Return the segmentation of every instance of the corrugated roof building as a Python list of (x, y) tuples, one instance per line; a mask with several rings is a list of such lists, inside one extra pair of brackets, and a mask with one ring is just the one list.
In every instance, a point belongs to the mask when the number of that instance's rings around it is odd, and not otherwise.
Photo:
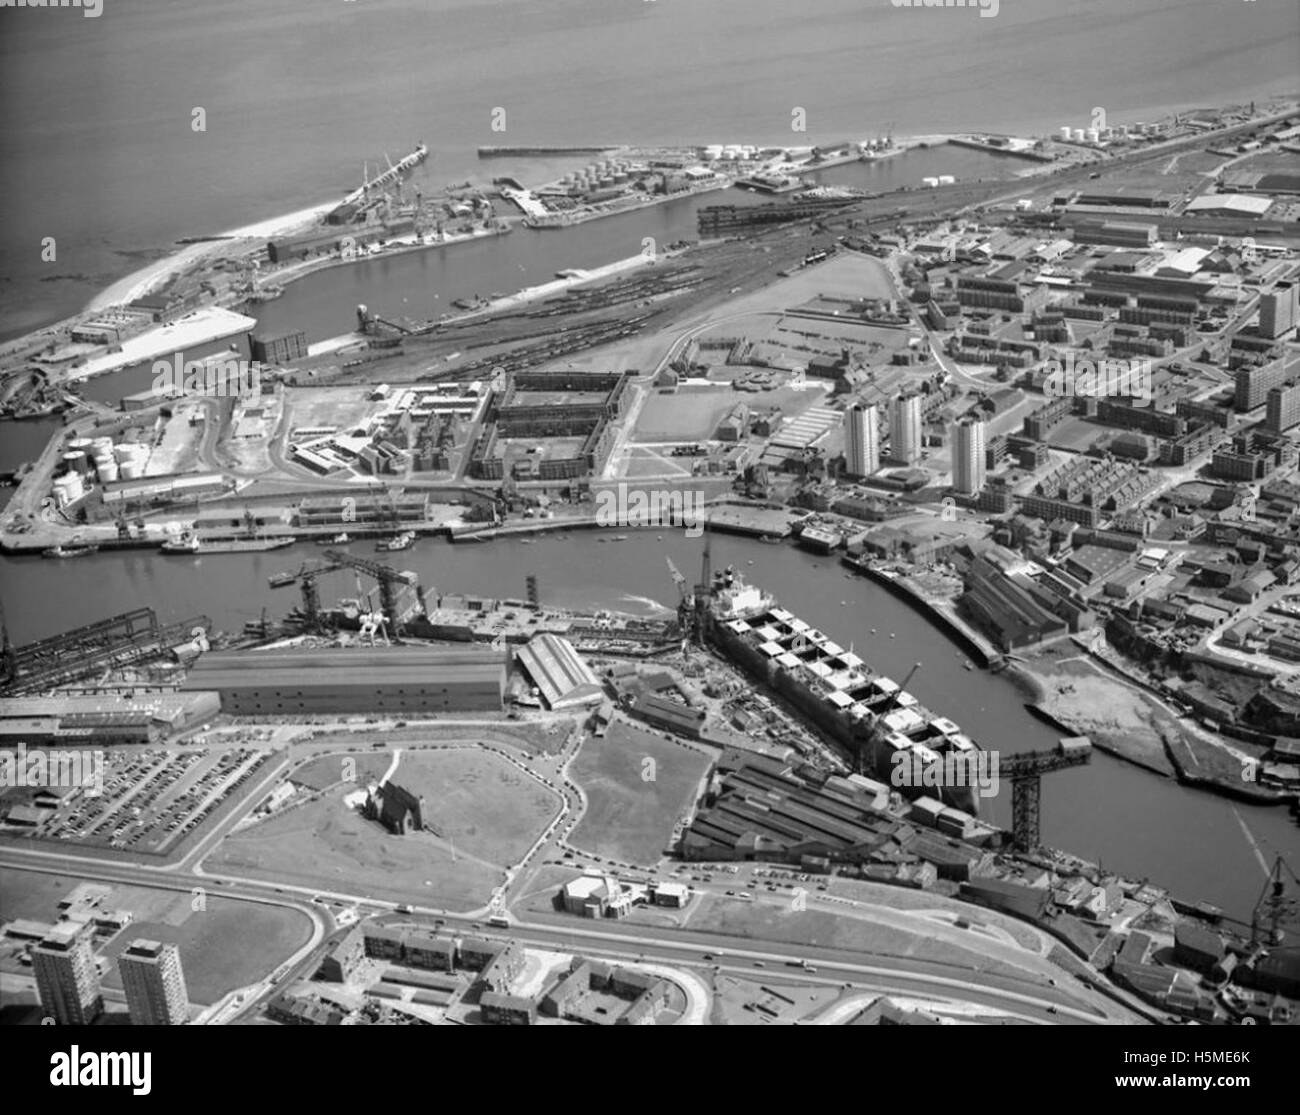
[(543, 699), (550, 709), (560, 709), (599, 702), (603, 696), (602, 686), (594, 673), (567, 639), (553, 634), (545, 633), (536, 636), (516, 652), (516, 660), (538, 688)]

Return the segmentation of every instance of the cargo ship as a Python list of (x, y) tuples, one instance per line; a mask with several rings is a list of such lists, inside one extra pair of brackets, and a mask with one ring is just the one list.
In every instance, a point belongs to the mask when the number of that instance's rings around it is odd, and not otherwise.
[(256, 552), (264, 552), (283, 548), (293, 545), (294, 539), (290, 537), (269, 537), (202, 541), (191, 531), (185, 531), (162, 542), (161, 549), (164, 553), (197, 555), (201, 553), (212, 554)]
[(970, 785), (951, 785), (955, 779), (916, 779), (915, 774), (939, 763), (951, 768), (972, 761), (979, 748), (953, 721), (930, 712), (896, 682), (868, 666), (859, 656), (785, 609), (758, 587), (747, 584), (732, 567), (714, 577), (704, 600), (695, 602), (703, 637), (802, 712), (839, 745), (862, 772), (892, 784), (892, 773), (904, 759), (912, 776), (912, 785), (897, 787), (908, 797), (931, 796), (975, 815), (979, 798)]

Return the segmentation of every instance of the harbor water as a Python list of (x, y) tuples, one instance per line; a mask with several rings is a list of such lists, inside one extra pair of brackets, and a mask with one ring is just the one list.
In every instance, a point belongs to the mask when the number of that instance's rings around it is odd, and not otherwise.
[[(1042, 788), (1044, 841), (1134, 878), (1146, 877), (1188, 900), (1210, 900), (1239, 917), (1247, 917), (1265, 881), (1265, 864), (1275, 853), (1300, 851), (1300, 832), (1284, 810), (1230, 802), (1098, 753), (1089, 766), (1046, 777)], [(968, 655), (919, 613), (866, 579), (850, 576), (834, 559), (736, 537), (718, 536), (714, 543), (714, 567), (732, 563), (748, 578), (774, 594), (782, 604), (899, 681), (918, 660), (923, 665), (909, 686), (924, 705), (955, 720), (984, 746), (1012, 752), (1053, 746), (1059, 735), (1024, 710), (1024, 694), (1006, 678), (963, 668)], [(303, 545), (256, 555), (165, 556), (151, 550), (102, 553), (67, 562), (0, 557), (0, 580), (12, 636), (21, 643), (136, 606), (152, 606), (166, 622), (206, 613), (221, 629), (237, 632), (266, 608), (274, 618), (298, 603), (294, 589), (270, 590), (267, 577), (320, 556), (318, 547)], [(537, 575), (544, 604), (619, 609), (655, 615), (676, 602), (664, 554), (694, 579), (702, 544), (677, 532), (640, 531), (617, 543), (609, 533), (585, 532), (546, 535), (529, 544), (517, 539), (457, 544), (425, 538), (393, 561), (439, 591), (523, 598), (528, 574)], [(355, 578), (340, 572), (320, 580), (324, 600), (355, 595)], [(1010, 787), (1004, 784), (988, 815), (1005, 826), (1010, 822)]]
[[(1084, 126), (1098, 105), (1115, 121), (1153, 120), (1163, 112), (1292, 89), (1299, 29), (1293, 4), (1215, 0), (1048, 0), (1002, 5), (995, 19), (971, 9), (906, 9), (858, 0), (623, 0), (454, 0), (280, 1), (114, 0), (102, 19), (85, 19), (77, 8), (0, 9), (0, 100), (23, 107), (0, 127), (0, 191), (8, 206), (0, 237), (1, 339), (74, 313), (108, 284), (172, 249), (181, 237), (213, 234), (341, 197), (360, 183), (365, 161), (373, 174), (423, 139), (431, 151), (421, 175), (431, 184), (525, 171), (516, 160), (477, 161), (476, 146), (707, 143), (815, 144), (884, 135), (927, 135), (981, 130), (1044, 135), (1067, 123)], [(42, 256), (46, 236), (58, 244), (55, 261)], [(195, 107), (205, 110), (204, 131), (193, 130)], [(794, 109), (801, 109), (806, 131), (796, 132)]]

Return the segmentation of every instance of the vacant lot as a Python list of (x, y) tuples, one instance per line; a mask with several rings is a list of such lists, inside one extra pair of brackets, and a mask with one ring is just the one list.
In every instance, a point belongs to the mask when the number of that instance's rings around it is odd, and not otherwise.
[[(208, 892), (199, 904), (191, 891), (115, 885), (103, 903), (104, 907), (130, 910), (134, 920), (111, 940), (103, 954), (114, 959), (133, 941), (140, 937), (178, 944), (190, 1001), (207, 1006), (234, 989), (255, 983), (282, 963), (307, 940), (312, 929), (308, 917), (295, 911), (265, 904), (221, 897)], [(30, 918), (52, 923), (58, 917), (57, 902), (84, 880), (15, 870), (0, 875), (0, 906), (6, 918)], [(103, 981), (110, 988), (122, 987), (115, 963)]]
[(709, 755), (668, 740), (658, 733), (619, 721), (613, 724), (603, 739), (587, 737), (569, 770), (572, 778), (584, 789), (588, 808), (568, 841), (576, 848), (632, 864), (651, 864), (661, 859), (676, 821), (692, 804), (701, 779), (711, 764)]
[(689, 918), (687, 928), (692, 931), (709, 932), (791, 945), (791, 958), (801, 958), (803, 945), (896, 957), (905, 957), (954, 965), (975, 970), (1015, 974), (1020, 970), (974, 951), (961, 948), (944, 941), (858, 918), (812, 909), (795, 910), (792, 903), (753, 902), (705, 895)]
[[(342, 800), (355, 786), (342, 785), (318, 801), (285, 812), (229, 838), (207, 862), (210, 870), (390, 900), (409, 900), (453, 910), (471, 909), (486, 902), (492, 889), (504, 879), (504, 867), (517, 861), (559, 810), (558, 797), (499, 756), (471, 748), (403, 754), (392, 781), (425, 799), (425, 822), (433, 831), (396, 836), (347, 807)], [(385, 770), (392, 755), (383, 755)]]
[(653, 394), (647, 398), (638, 417), (633, 437), (639, 443), (707, 440), (712, 438), (719, 423), (738, 402), (745, 402), (754, 413), (777, 408), (786, 416), (794, 416), (826, 398), (821, 391), (783, 387), (763, 392), (742, 392), (723, 387), (683, 386), (674, 394)]

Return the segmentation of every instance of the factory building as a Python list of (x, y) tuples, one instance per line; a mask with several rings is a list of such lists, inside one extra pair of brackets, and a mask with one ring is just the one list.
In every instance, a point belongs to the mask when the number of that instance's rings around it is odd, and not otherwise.
[(231, 715), (267, 715), (386, 712), (399, 713), (465, 711), (501, 711), (506, 670), (502, 654), (485, 648), (394, 647), (333, 649), (321, 651), (213, 652), (202, 656), (181, 687), (186, 690), (217, 692), (224, 712)]
[(178, 948), (175, 944), (137, 938), (119, 957), (118, 965), (122, 978), (132, 1025), (182, 1025), (188, 1020), (189, 1001)]
[(858, 403), (849, 407), (844, 416), (844, 435), (846, 471), (850, 477), (868, 477), (880, 469), (879, 415), (877, 406)]
[(585, 705), (601, 701), (603, 693), (599, 680), (568, 640), (558, 635), (546, 633), (536, 636), (516, 652), (516, 661), (533, 681), (547, 707), (553, 710)]
[(922, 419), (922, 401), (919, 395), (896, 397), (891, 410), (890, 434), (891, 438), (890, 457), (894, 462), (911, 465), (920, 459), (923, 440)]
[(986, 425), (985, 421), (967, 418), (955, 424), (952, 429), (952, 447), (953, 487), (958, 493), (970, 495), (977, 493), (985, 484), (985, 457)]
[(54, 926), (41, 942), (32, 948), (31, 955), (41, 1005), (46, 1015), (60, 1025), (86, 1025), (94, 1021), (103, 1011), (103, 1002), (98, 971), (92, 945), (94, 930), (92, 922), (64, 922)]

